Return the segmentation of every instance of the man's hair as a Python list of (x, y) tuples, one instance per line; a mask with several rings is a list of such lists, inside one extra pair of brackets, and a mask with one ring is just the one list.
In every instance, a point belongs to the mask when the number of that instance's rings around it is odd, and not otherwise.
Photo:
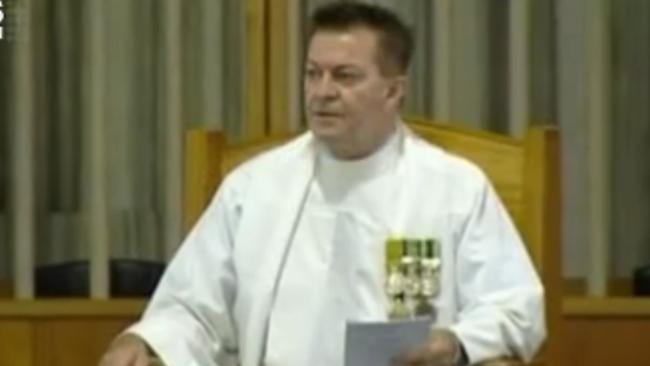
[(383, 75), (393, 72), (405, 74), (408, 68), (413, 51), (413, 38), (410, 30), (394, 12), (380, 6), (356, 2), (349, 2), (338, 1), (319, 7), (312, 16), (309, 40), (319, 31), (346, 31), (356, 27), (364, 27), (376, 32), (378, 36), (378, 64)]

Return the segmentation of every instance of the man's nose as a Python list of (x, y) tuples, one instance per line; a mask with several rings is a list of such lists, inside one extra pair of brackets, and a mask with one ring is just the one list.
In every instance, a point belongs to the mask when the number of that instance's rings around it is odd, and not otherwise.
[(329, 75), (324, 75), (316, 84), (313, 92), (315, 97), (328, 99), (338, 97), (338, 88)]

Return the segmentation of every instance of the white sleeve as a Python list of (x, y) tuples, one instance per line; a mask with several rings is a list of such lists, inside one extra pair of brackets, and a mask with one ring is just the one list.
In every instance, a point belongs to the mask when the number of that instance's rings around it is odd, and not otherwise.
[(240, 216), (236, 187), (226, 181), (183, 243), (166, 270), (141, 320), (126, 331), (138, 335), (144, 339), (159, 356), (166, 365), (202, 365), (230, 365), (237, 357), (237, 337), (231, 311), (236, 291), (236, 280), (232, 257), (233, 239)]
[(534, 356), (546, 335), (543, 287), (527, 252), (508, 214), (486, 178), (481, 188), (474, 197), (470, 214), (462, 225), (459, 234), (456, 262), (457, 287), (460, 311), (458, 322), (450, 328), (459, 337), (472, 363), (500, 356), (518, 356), (527, 362)]

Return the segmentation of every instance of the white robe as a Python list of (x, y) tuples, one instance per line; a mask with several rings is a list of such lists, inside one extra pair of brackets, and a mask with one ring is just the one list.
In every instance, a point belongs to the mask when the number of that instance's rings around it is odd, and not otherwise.
[[(264, 154), (236, 169), (224, 181), (215, 197), (170, 264), (141, 321), (128, 330), (143, 337), (169, 366), (188, 366), (231, 365), (256, 366), (265, 363), (299, 362), (300, 358), (291, 358), (291, 337), (300, 337), (300, 329), (292, 325), (282, 326), (282, 320), (304, 301), (320, 301), (312, 274), (324, 273), (316, 271), (303, 273), (290, 266), (302, 263), (303, 268), (322, 265), (296, 250), (294, 246), (305, 207), (313, 196), (317, 144), (309, 132), (287, 144)], [(383, 232), (407, 237), (439, 239), (442, 244), (441, 289), (434, 301), (438, 313), (437, 326), (448, 327), (460, 338), (472, 362), (503, 355), (517, 355), (527, 360), (532, 357), (545, 337), (543, 289), (517, 232), (494, 191), (482, 172), (470, 163), (429, 144), (407, 131), (391, 173), (392, 187), (380, 198), (390, 204), (390, 220), (369, 235), (361, 233), (360, 227), (368, 228), (353, 215), (343, 220), (323, 246), (354, 237), (369, 242)], [(364, 247), (367, 281), (341, 277), (342, 288), (366, 299), (376, 299), (384, 275), (371, 268), (383, 269), (383, 241)], [(385, 303), (372, 304), (364, 300), (356, 304), (368, 304), (365, 309), (344, 316), (368, 320), (385, 318)], [(326, 356), (335, 363), (342, 357), (338, 354), (313, 355), (308, 344), (298, 350), (303, 360)], [(304, 326), (304, 339), (313, 339), (323, 321)], [(295, 288), (314, 289), (313, 293), (286, 294), (288, 282)], [(337, 321), (336, 310), (323, 312)], [(334, 343), (329, 349), (340, 352)]]
[(389, 308), (384, 291), (384, 263), (385, 239), (392, 235), (393, 211), (392, 198), (399, 183), (396, 179), (396, 167), (400, 150), (400, 134), (396, 133), (375, 153), (363, 159), (344, 161), (334, 158), (323, 146), (318, 149), (315, 175), (293, 237), (289, 254), (279, 281), (277, 297), (271, 311), (264, 366), (343, 366), (345, 326), (347, 320), (385, 320)]

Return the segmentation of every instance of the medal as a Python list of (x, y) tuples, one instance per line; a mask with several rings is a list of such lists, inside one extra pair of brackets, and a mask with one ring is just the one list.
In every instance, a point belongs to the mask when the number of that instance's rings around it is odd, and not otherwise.
[(411, 318), (417, 316), (433, 315), (434, 311), (432, 304), (433, 298), (438, 295), (440, 286), (440, 271), (441, 267), (440, 242), (434, 239), (407, 239), (396, 237), (391, 237), (386, 241), (385, 256), (386, 269), (385, 290), (389, 305), (388, 317), (394, 319)]

